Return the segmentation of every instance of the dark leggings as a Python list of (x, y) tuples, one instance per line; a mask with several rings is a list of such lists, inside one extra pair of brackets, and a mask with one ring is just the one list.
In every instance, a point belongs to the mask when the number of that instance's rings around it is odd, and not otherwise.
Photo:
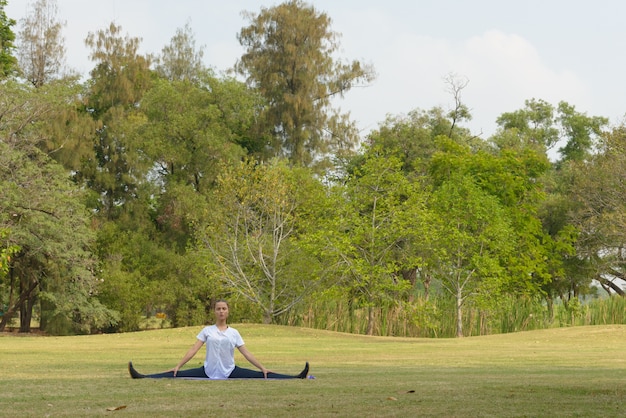
[[(209, 378), (205, 372), (204, 367), (198, 367), (198, 368), (179, 370), (175, 377), (172, 372), (168, 372), (146, 375), (143, 377), (150, 378), (188, 378), (205, 379)], [(259, 371), (242, 368), (235, 366), (235, 368), (228, 377), (230, 379), (253, 378), (264, 378), (263, 372)], [(292, 379), (297, 378), (297, 376), (293, 376), (269, 372), (266, 377), (269, 379)]]

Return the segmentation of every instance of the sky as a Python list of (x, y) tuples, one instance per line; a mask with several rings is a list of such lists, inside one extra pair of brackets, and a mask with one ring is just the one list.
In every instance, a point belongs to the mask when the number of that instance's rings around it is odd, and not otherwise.
[[(346, 61), (358, 60), (374, 67), (377, 77), (370, 85), (353, 89), (334, 105), (349, 113), (364, 135), (376, 128), (389, 116), (402, 116), (415, 109), (428, 110), (434, 107), (453, 108), (454, 99), (444, 79), (451, 75), (468, 83), (461, 93), (461, 100), (471, 110), (472, 120), (464, 125), (475, 135), (487, 138), (495, 132), (498, 115), (523, 108), (526, 99), (542, 99), (555, 106), (563, 100), (589, 116), (604, 116), (614, 125), (622, 122), (626, 113), (626, 1), (618, 0), (398, 0), (313, 0), (308, 3), (331, 18), (331, 29), (340, 34), (337, 58)], [(195, 36), (197, 46), (203, 46), (205, 64), (221, 73), (232, 67), (244, 51), (237, 39), (238, 32), (249, 23), (241, 12), (245, 10), (255, 13), (281, 2), (277, 0), (57, 0), (59, 20), (66, 23), (63, 33), (67, 52), (67, 66), (86, 76), (93, 67), (84, 41), (88, 34), (107, 28), (111, 22), (121, 26), (124, 33), (142, 39), (141, 52), (159, 54), (179, 29), (189, 23)], [(6, 15), (19, 22), (25, 16), (34, 0), (8, 0)]]

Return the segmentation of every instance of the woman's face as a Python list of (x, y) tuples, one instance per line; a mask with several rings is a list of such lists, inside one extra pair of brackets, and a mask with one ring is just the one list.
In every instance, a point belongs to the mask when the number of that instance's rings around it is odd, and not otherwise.
[(229, 311), (228, 304), (225, 302), (217, 302), (215, 306), (215, 310), (216, 318), (219, 320), (226, 320), (228, 317)]

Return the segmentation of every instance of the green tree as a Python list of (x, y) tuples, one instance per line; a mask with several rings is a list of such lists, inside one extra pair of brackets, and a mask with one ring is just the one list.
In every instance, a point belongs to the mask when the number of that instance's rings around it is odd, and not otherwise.
[(97, 64), (91, 72), (86, 106), (97, 124), (93, 156), (87, 160), (77, 175), (77, 179), (86, 181), (87, 185), (99, 196), (98, 212), (110, 220), (120, 216), (123, 211), (131, 209), (133, 199), (137, 194), (151, 163), (143, 158), (136, 144), (136, 138), (132, 134), (143, 121), (139, 108), (140, 101), (151, 82), (150, 57), (138, 54), (140, 39), (122, 35), (122, 27), (111, 24), (108, 28), (88, 35), (86, 45), (92, 49), (91, 58)]
[(432, 207), (438, 218), (435, 235), (432, 265), (437, 266), (435, 272), (444, 289), (452, 295), (456, 302), (456, 337), (463, 337), (463, 311), (468, 302), (481, 296), (487, 298), (497, 297), (497, 292), (502, 291), (506, 273), (504, 262), (511, 257), (514, 249), (514, 234), (506, 213), (496, 198), (488, 194), (475, 184), (471, 177), (453, 175), (450, 179), (444, 182), (435, 193), (432, 202)]
[(37, 0), (31, 6), (30, 12), (21, 22), (21, 29), (18, 35), (19, 42), (18, 59), (23, 76), (37, 88), (52, 80), (59, 78), (64, 65), (65, 57), (65, 49), (62, 29), (65, 23), (58, 21), (57, 15), (58, 11), (56, 0)]
[(319, 282), (320, 265), (307, 249), (302, 236), (308, 232), (303, 227), (311, 222), (311, 209), (323, 199), (323, 187), (304, 169), (290, 168), (283, 162), (274, 162), (259, 164), (249, 160), (233, 167), (225, 167), (220, 174), (217, 187), (211, 197), (212, 207), (208, 225), (202, 227), (203, 232), (199, 244), (208, 251), (208, 258), (211, 270), (227, 289), (243, 298), (260, 310), (265, 323), (271, 323), (274, 318), (287, 312), (299, 303)]
[[(502, 129), (491, 140), (509, 162), (507, 171), (515, 175), (516, 183), (504, 182), (502, 190), (516, 190), (512, 197), (521, 196), (517, 191), (528, 190), (523, 204), (511, 209), (519, 237), (520, 254), (527, 254), (525, 265), (530, 265), (534, 259), (536, 268), (531, 270), (535, 285), (539, 285), (549, 305), (553, 306), (553, 298), (560, 297), (567, 306), (569, 300), (582, 293), (589, 291), (590, 277), (594, 276), (588, 258), (576, 256), (577, 240), (584, 236), (570, 215), (577, 212), (572, 192), (577, 186), (579, 173), (573, 167), (585, 165), (590, 158), (607, 122), (605, 118), (588, 116), (576, 111), (574, 107), (562, 101), (556, 108), (543, 101), (533, 100), (527, 102), (524, 110), (503, 114), (497, 121)], [(551, 166), (547, 166), (547, 150), (553, 148), (559, 144), (563, 145), (559, 150), (562, 158)]]
[[(219, 93), (225, 89), (220, 81), (214, 78), (206, 78), (204, 87), (187, 82), (170, 82), (166, 80), (158, 80), (146, 94), (142, 101), (142, 111), (146, 118), (139, 130), (142, 149), (157, 166), (157, 172), (165, 183), (187, 185), (197, 192), (205, 192), (210, 189), (218, 173), (218, 163), (224, 161), (237, 161), (246, 154), (238, 142), (247, 132), (235, 132), (227, 122), (233, 116), (225, 107), (220, 105)], [(250, 109), (246, 109), (245, 105), (240, 107), (238, 123), (249, 125), (253, 115)], [(227, 100), (237, 100), (226, 92)]]
[(525, 101), (525, 108), (512, 112), (504, 113), (497, 118), (497, 123), (504, 131), (508, 131), (511, 135), (496, 136), (495, 141), (499, 146), (505, 148), (516, 147), (518, 148), (531, 147), (535, 148), (544, 153), (555, 146), (560, 138), (560, 133), (558, 128), (555, 124), (555, 110), (553, 106), (542, 100), (533, 99)]
[(13, 54), (15, 47), (14, 43), (15, 39), (15, 33), (10, 28), (16, 24), (15, 20), (7, 17), (4, 9), (7, 4), (7, 0), (0, 0), (0, 79), (4, 79), (16, 73), (17, 69), (17, 60)]
[(601, 135), (604, 127), (608, 124), (608, 119), (604, 117), (593, 116), (591, 117), (576, 111), (575, 107), (565, 102), (560, 102), (558, 106), (559, 116), (558, 118), (566, 139), (566, 143), (559, 151), (562, 157), (562, 161), (580, 161), (588, 157), (593, 150), (593, 146)]
[(406, 243), (419, 236), (423, 243), (428, 240), (426, 229), (428, 216), (425, 210), (425, 198), (417, 182), (410, 182), (402, 171), (402, 163), (398, 157), (388, 155), (380, 148), (368, 150), (362, 163), (354, 169), (344, 186), (338, 186), (335, 191), (333, 217), (329, 219), (319, 238), (327, 258), (335, 261), (341, 281), (336, 284), (347, 292), (350, 306), (367, 309), (368, 317), (366, 333), (370, 335), (374, 333), (374, 310), (395, 303), (409, 290), (408, 282), (397, 280), (397, 273), (407, 265), (416, 266), (421, 254)]
[(3, 197), (0, 207), (0, 213), (5, 214), (2, 227), (10, 230), (8, 244), (20, 249), (13, 256), (7, 283), (8, 297), (3, 294), (3, 299), (8, 300), (8, 308), (0, 323), (1, 330), (19, 310), (21, 332), (28, 332), (36, 301), (41, 299), (41, 329), (54, 333), (86, 332), (106, 326), (115, 321), (115, 315), (101, 305), (97, 299), (97, 280), (94, 274), (95, 260), (90, 250), (93, 243), (93, 233), (90, 229), (89, 215), (82, 203), (81, 192), (70, 182), (68, 174), (57, 164), (35, 148), (22, 146), (17, 148), (0, 141), (0, 192)]
[(292, 163), (309, 166), (318, 158), (325, 157), (334, 150), (349, 148), (356, 144), (357, 137), (353, 125), (340, 115), (329, 111), (332, 97), (342, 96), (358, 83), (370, 81), (373, 77), (373, 71), (359, 62), (343, 63), (334, 61), (333, 56), (338, 48), (338, 35), (330, 29), (331, 21), (328, 15), (299, 0), (291, 0), (277, 6), (261, 9), (260, 14), (244, 13), (251, 24), (240, 31), (238, 38), (245, 51), (235, 69), (247, 78), (249, 85), (258, 89), (268, 104), (263, 120), (274, 133), (274, 140), (270, 145), (275, 156), (287, 156)]
[(580, 237), (576, 244), (578, 264), (585, 261), (587, 275), (581, 285), (588, 286), (592, 278), (597, 280), (607, 292), (626, 296), (626, 259), (623, 248), (626, 242), (626, 187), (623, 180), (626, 175), (626, 126), (620, 125), (605, 133), (597, 144), (598, 152), (587, 161), (573, 164), (568, 168), (567, 197), (571, 203), (567, 218), (580, 232)]
[[(8, 309), (11, 298), (11, 283), (9, 283), (7, 279), (14, 254), (19, 253), (20, 247), (14, 244), (9, 244), (8, 237), (10, 233), (10, 229), (6, 228), (4, 229), (0, 229), (0, 316), (4, 316), (6, 310)], [(4, 216), (0, 216), (2, 226), (8, 223), (7, 214), (2, 215)]]
[(558, 149), (561, 156), (561, 163), (570, 160), (581, 160), (587, 157), (592, 150), (593, 144), (609, 121), (605, 117), (591, 117), (577, 111), (575, 107), (565, 102), (560, 102), (557, 108), (542, 100), (533, 99), (525, 101), (525, 108), (517, 111), (502, 114), (496, 121), (502, 131), (494, 137), (495, 144), (503, 148), (526, 148), (531, 147), (540, 152), (545, 153), (559, 144), (565, 144)]
[(162, 77), (170, 81), (182, 81), (197, 82), (208, 71), (202, 61), (204, 53), (204, 47), (196, 48), (195, 36), (188, 22), (184, 27), (177, 30), (169, 45), (165, 46), (156, 60), (155, 71)]

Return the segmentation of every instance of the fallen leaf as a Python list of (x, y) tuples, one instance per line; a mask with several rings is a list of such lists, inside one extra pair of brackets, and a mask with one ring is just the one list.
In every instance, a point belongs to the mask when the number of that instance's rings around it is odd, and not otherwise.
[(114, 411), (121, 410), (126, 408), (126, 405), (121, 405), (123, 406), (112, 407), (106, 408), (106, 411)]

